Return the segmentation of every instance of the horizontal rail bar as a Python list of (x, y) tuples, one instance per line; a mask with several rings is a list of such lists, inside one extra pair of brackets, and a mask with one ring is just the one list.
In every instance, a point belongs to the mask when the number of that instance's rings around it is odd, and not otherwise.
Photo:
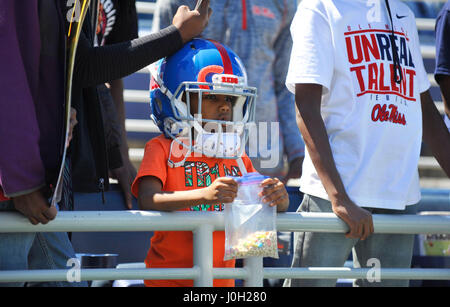
[(202, 224), (211, 224), (216, 227), (224, 228), (223, 216), (219, 213), (209, 212), (202, 214), (199, 212), (167, 212), (145, 211), (74, 211), (72, 212), (59, 212), (57, 218), (45, 225), (40, 224), (34, 226), (23, 216), (15, 212), (2, 212), (0, 215), (0, 232), (75, 232), (104, 232), (137, 231), (162, 231), (166, 230), (179, 231), (192, 231)]
[[(191, 231), (203, 224), (211, 224), (214, 230), (224, 230), (224, 214), (217, 212), (180, 212), (132, 211), (76, 211), (72, 212), (59, 212), (57, 218), (45, 225), (33, 225), (21, 214), (14, 212), (1, 212), (0, 217), (0, 232), (8, 233), (21, 232), (105, 232), (128, 231), (171, 231)], [(417, 234), (433, 234), (450, 233), (450, 216), (438, 215), (383, 215), (373, 215), (374, 229), (376, 233)], [(301, 213), (288, 212), (277, 214), (277, 231), (286, 231), (331, 232), (337, 233), (348, 232), (348, 226), (333, 213)]]
[[(350, 268), (337, 268), (315, 267), (310, 267), (308, 268), (264, 268), (264, 278), (275, 279), (283, 278), (292, 279), (329, 279), (348, 278), (350, 279), (365, 278), (370, 274), (372, 269)], [(450, 280), (450, 269), (401, 269), (381, 268), (379, 272), (380, 274), (380, 279), (398, 279), (421, 280)]]
[(416, 23), (418, 30), (421, 30), (434, 31), (435, 29), (436, 20), (431, 18), (416, 18)]
[(139, 132), (156, 133), (160, 133), (160, 129), (156, 126), (152, 120), (144, 120), (126, 119), (125, 122), (125, 127), (128, 132)]
[[(198, 277), (200, 273), (200, 270), (198, 267), (186, 268), (166, 269), (167, 268), (138, 269), (80, 269), (79, 281), (92, 280), (140, 280), (177, 279), (194, 279)], [(22, 270), (0, 271), (0, 282), (36, 282), (59, 281), (67, 281), (71, 278), (75, 279), (74, 271), (70, 270)]]
[(125, 89), (124, 92), (124, 99), (126, 102), (141, 103), (150, 103), (150, 97), (149, 90), (137, 90)]
[(156, 7), (156, 3), (151, 3), (147, 2), (137, 1), (136, 4), (136, 9), (138, 13), (143, 14), (154, 14)]
[[(169, 279), (194, 280), (200, 273), (199, 267), (191, 268), (161, 269), (156, 268), (148, 269), (81, 269), (79, 272), (79, 281), (98, 280), (148, 280)], [(351, 279), (366, 278), (374, 269), (358, 268), (308, 267), (310, 268), (263, 268), (263, 278), (272, 279), (282, 279), (286, 278), (305, 279), (330, 279), (347, 278)], [(35, 282), (58, 281), (67, 281), (68, 277), (75, 278), (72, 274), (71, 270), (21, 270), (19, 271), (0, 271), (0, 283), (5, 282)], [(450, 280), (450, 269), (432, 269), (422, 268), (418, 269), (380, 268), (377, 272), (381, 280), (392, 279), (425, 280)], [(246, 279), (250, 272), (242, 268), (213, 268), (212, 273), (214, 279)]]

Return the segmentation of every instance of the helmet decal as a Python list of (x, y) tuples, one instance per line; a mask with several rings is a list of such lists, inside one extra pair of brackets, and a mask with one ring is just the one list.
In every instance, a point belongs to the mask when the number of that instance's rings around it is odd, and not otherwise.
[[(224, 70), (224, 68), (220, 66), (216, 65), (210, 65), (201, 69), (198, 75), (197, 80), (199, 82), (207, 82), (206, 78), (209, 74), (213, 73), (214, 74), (221, 74)], [(206, 85), (199, 85), (199, 88), (204, 89), (208, 89), (210, 88)]]

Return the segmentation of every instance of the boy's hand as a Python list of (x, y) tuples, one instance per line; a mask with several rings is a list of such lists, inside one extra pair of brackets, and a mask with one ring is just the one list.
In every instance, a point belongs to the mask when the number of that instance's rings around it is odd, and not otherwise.
[(229, 203), (233, 202), (237, 195), (238, 187), (237, 182), (233, 179), (229, 177), (219, 177), (208, 187), (203, 190), (204, 195), (204, 199), (207, 204)]
[(173, 25), (178, 28), (184, 43), (185, 43), (196, 37), (201, 34), (201, 33), (207, 25), (212, 12), (211, 8), (209, 8), (209, 0), (204, 0), (198, 9), (199, 10), (191, 10), (185, 5), (179, 7), (173, 19)]
[(258, 195), (263, 198), (263, 203), (269, 203), (269, 206), (274, 207), (272, 206), (277, 206), (277, 211), (282, 212), (287, 210), (289, 205), (289, 197), (285, 187), (283, 183), (277, 178), (269, 178), (264, 180), (261, 184), (263, 191)]

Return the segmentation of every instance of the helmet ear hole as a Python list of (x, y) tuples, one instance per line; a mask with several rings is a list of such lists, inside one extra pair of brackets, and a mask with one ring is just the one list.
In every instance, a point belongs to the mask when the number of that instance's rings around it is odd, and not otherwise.
[(162, 102), (159, 98), (155, 98), (156, 103), (158, 108), (160, 112), (162, 112), (163, 106), (162, 107)]

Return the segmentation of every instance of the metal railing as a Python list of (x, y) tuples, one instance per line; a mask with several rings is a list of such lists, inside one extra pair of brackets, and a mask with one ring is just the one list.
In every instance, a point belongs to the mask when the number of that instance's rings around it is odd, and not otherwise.
[[(214, 279), (241, 279), (245, 281), (245, 286), (262, 287), (264, 278), (296, 278), (300, 279), (347, 278), (366, 278), (371, 269), (365, 268), (264, 268), (262, 258), (255, 257), (246, 259), (242, 268), (212, 268), (213, 250), (212, 231), (224, 230), (224, 214), (217, 212), (172, 212), (134, 211), (77, 211), (73, 212), (60, 212), (56, 219), (46, 225), (31, 225), (24, 216), (13, 212), (3, 212), (0, 216), (0, 233), (29, 232), (106, 232), (129, 231), (193, 231), (193, 268), (149, 269), (80, 269), (80, 280), (131, 280), (154, 279), (194, 279), (194, 286), (212, 286)], [(431, 234), (450, 233), (450, 216), (438, 215), (434, 216), (404, 215), (373, 215), (375, 233), (418, 234)], [(277, 215), (277, 231), (300, 231), (342, 233), (348, 230), (346, 224), (332, 213), (282, 213)], [(381, 279), (436, 280), (450, 280), (450, 269), (402, 269), (380, 268), (379, 275)], [(53, 281), (67, 281), (69, 270), (46, 270), (0, 271), (0, 282)]]

